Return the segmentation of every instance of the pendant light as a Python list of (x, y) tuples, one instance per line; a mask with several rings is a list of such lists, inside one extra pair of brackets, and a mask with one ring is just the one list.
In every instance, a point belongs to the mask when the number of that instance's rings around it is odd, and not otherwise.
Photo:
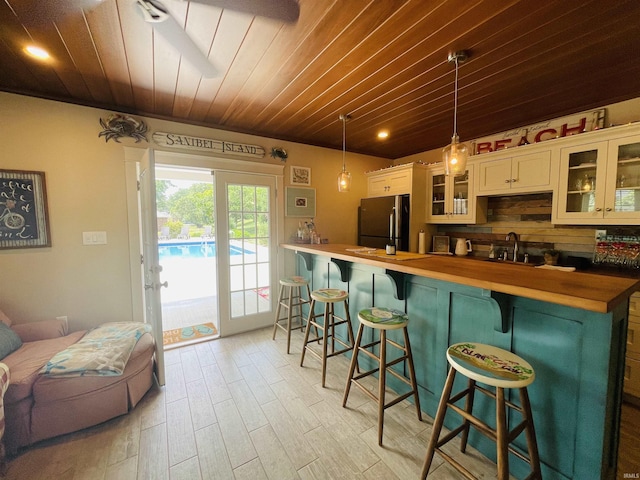
[(351, 174), (346, 169), (346, 159), (345, 161), (346, 153), (346, 122), (351, 119), (351, 115), (347, 114), (340, 114), (339, 118), (343, 124), (343, 153), (342, 157), (343, 161), (342, 170), (338, 177), (338, 192), (349, 192), (351, 185)]
[(445, 167), (445, 175), (457, 175), (465, 172), (467, 160), (469, 155), (468, 149), (466, 145), (459, 142), (459, 138), (457, 132), (457, 115), (458, 93), (458, 70), (459, 64), (464, 62), (469, 57), (466, 51), (459, 51), (448, 54), (448, 63), (455, 62), (454, 106), (454, 126), (451, 144), (443, 149), (443, 159)]

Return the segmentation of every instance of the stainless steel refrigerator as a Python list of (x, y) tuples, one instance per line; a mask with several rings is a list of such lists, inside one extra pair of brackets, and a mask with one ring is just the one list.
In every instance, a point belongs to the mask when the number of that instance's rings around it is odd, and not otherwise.
[(397, 250), (408, 251), (409, 247), (409, 211), (410, 205), (409, 201), (410, 195), (403, 195), (362, 199), (359, 209), (358, 245), (366, 247), (383, 248), (391, 241), (395, 244)]

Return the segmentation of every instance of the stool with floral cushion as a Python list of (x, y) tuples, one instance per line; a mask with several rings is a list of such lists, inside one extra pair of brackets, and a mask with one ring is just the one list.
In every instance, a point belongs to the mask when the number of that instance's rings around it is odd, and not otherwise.
[(5, 458), (5, 451), (3, 438), (4, 434), (5, 426), (4, 403), (4, 395), (9, 385), (10, 379), (9, 367), (5, 363), (0, 363), (0, 475), (4, 475), (6, 469)]
[[(413, 360), (407, 327), (409, 319), (405, 313), (400, 311), (382, 307), (373, 307), (359, 311), (358, 317), (360, 324), (356, 337), (355, 345), (347, 379), (343, 400), (343, 407), (346, 407), (351, 385), (355, 385), (374, 400), (378, 402), (378, 444), (382, 446), (384, 418), (384, 410), (408, 398), (413, 396), (418, 419), (422, 422), (422, 417)], [(386, 378), (387, 372), (411, 387), (410, 391), (398, 395), (390, 401), (386, 403)], [(377, 368), (357, 374), (355, 372), (360, 352), (378, 362)], [(378, 390), (377, 395), (368, 389), (360, 380), (377, 372), (378, 374)], [(379, 339), (367, 344), (362, 344), (364, 326), (379, 331)], [(404, 346), (387, 336), (387, 331), (402, 330)], [(391, 367), (406, 362), (408, 378)], [(402, 355), (392, 357), (388, 355), (387, 346), (391, 346), (400, 351)], [(378, 346), (378, 356), (374, 352), (374, 346)]]
[[(326, 288), (312, 291), (310, 305), (301, 357), (300, 366), (303, 366), (305, 355), (307, 351), (321, 360), (322, 366), (322, 387), (325, 388), (327, 359), (331, 357), (353, 351), (354, 335), (350, 320), (348, 300), (349, 295), (345, 290)], [(347, 334), (347, 343), (336, 336), (335, 327), (346, 324)], [(335, 314), (335, 303), (342, 303), (344, 307), (344, 318)], [(316, 302), (324, 302), (324, 312), (316, 315), (314, 309)], [(311, 347), (311, 343), (322, 341), (322, 352), (317, 352)], [(310, 331), (312, 326), (316, 328), (316, 332), (322, 332), (314, 338), (309, 338)], [(343, 347), (336, 350), (336, 343)], [(331, 352), (329, 352), (329, 342), (331, 346)]]
[[(434, 422), (421, 477), (424, 480), (427, 476), (435, 451), (468, 479), (477, 478), (441, 448), (445, 444), (462, 432), (460, 451), (465, 452), (470, 426), (474, 427), (481, 433), (496, 442), (498, 480), (509, 480), (509, 452), (530, 464), (531, 472), (527, 479), (541, 479), (541, 469), (533, 420), (527, 388), (534, 381), (535, 372), (529, 363), (511, 352), (489, 345), (472, 342), (451, 345), (446, 353), (450, 368)], [(472, 414), (475, 390), (495, 399), (496, 405), (496, 429), (492, 428), (486, 423)], [(464, 418), (462, 424), (440, 439), (440, 433), (443, 426), (445, 415), (450, 408)], [(468, 387), (453, 396), (451, 392), (457, 372), (468, 378)], [(523, 421), (510, 429), (507, 420), (507, 407), (520, 412)], [(528, 455), (514, 448), (511, 444), (523, 432), (525, 433)], [(505, 389), (518, 389), (520, 398), (520, 406), (505, 399)], [(459, 401), (466, 397), (464, 409), (454, 404)], [(494, 388), (492, 390), (476, 384), (477, 382)]]

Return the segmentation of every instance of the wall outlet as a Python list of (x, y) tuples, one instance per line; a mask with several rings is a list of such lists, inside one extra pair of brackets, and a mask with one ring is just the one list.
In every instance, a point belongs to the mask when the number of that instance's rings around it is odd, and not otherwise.
[(607, 231), (605, 230), (595, 230), (595, 239), (597, 240), (606, 236), (607, 235)]
[(68, 321), (68, 317), (66, 316), (59, 316), (55, 317), (57, 319), (55, 320), (63, 321), (67, 322)]

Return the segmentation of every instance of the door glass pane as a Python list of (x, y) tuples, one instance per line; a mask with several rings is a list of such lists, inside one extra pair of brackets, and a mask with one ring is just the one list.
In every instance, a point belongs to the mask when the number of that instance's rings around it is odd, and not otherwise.
[(432, 215), (445, 215), (445, 192), (446, 184), (445, 186), (446, 177), (444, 174), (432, 176), (432, 190), (433, 194), (431, 212)]
[(614, 207), (616, 212), (635, 212), (640, 211), (640, 143), (632, 143), (618, 146), (616, 187)]
[(271, 308), (270, 293), (270, 236), (270, 207), (269, 203), (270, 189), (264, 186), (242, 185), (228, 185), (228, 212), (230, 235), (229, 241), (231, 257), (230, 269), (231, 299), (231, 317), (239, 317), (264, 312), (269, 312)]
[(467, 170), (464, 173), (454, 176), (454, 182), (453, 215), (466, 215), (468, 212), (469, 184), (469, 175)]
[(591, 212), (595, 211), (596, 175), (598, 152), (595, 148), (594, 150), (575, 152), (569, 155), (567, 194), (567, 212)]

